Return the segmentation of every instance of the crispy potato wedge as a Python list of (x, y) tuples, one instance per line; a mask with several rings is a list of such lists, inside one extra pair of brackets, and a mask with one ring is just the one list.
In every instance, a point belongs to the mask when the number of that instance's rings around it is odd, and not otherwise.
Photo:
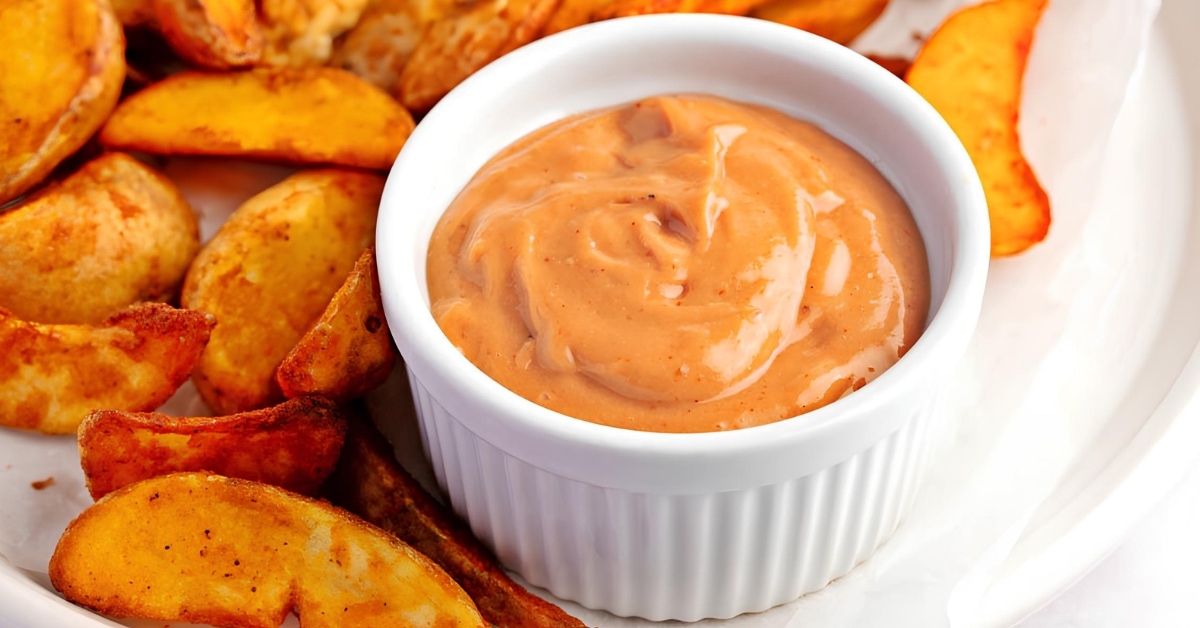
[(420, 15), (420, 8), (415, 0), (382, 0), (367, 9), (356, 26), (337, 42), (331, 61), (332, 65), (343, 68), (384, 90), (390, 90), (397, 82), (405, 64), (418, 42), (428, 22)]
[(1023, 79), (1028, 53), (1046, 0), (995, 0), (963, 9), (949, 17), (928, 39), (907, 73), (906, 81), (933, 105), (959, 137), (979, 172), (989, 207), (993, 256), (1014, 255), (1043, 240), (1048, 231), (1051, 218), (1049, 199), (1021, 152), (1018, 124)]
[(100, 326), (42, 325), (24, 322), (0, 308), (0, 425), (55, 434), (74, 433), (85, 416), (94, 408), (116, 408), (133, 411), (149, 411), (162, 405), (188, 377), (194, 367), (214, 325), (213, 318), (201, 312), (176, 309), (163, 304), (144, 304), (122, 311)]
[(795, 27), (821, 36), (846, 46), (870, 26), (886, 10), (889, 0), (774, 0), (760, 5), (750, 12), (751, 16)]
[(496, 626), (520, 626), (526, 628), (582, 628), (583, 624), (557, 606), (534, 595), (510, 579), (489, 552), (453, 514), (422, 489), (418, 483), (396, 462), (391, 445), (366, 419), (358, 418), (351, 421), (342, 456), (328, 486), (331, 499), (337, 504), (391, 533), (432, 559), (453, 576), (474, 600), (485, 620)]
[(283, 399), (275, 380), (276, 370), (288, 353), (321, 316), (364, 248), (373, 244), (376, 214), (384, 180), (374, 174), (345, 170), (316, 170), (298, 173), (248, 200), (233, 214), (196, 258), (186, 277), (181, 299), (184, 306), (212, 313), (219, 323), (193, 377), (200, 395), (219, 414), (231, 414), (265, 407)]
[(153, 153), (247, 157), (301, 164), (333, 164), (379, 170), (389, 169), (415, 124), (410, 114), (386, 93), (340, 68), (280, 68), (231, 73), (180, 73), (143, 89), (121, 103), (100, 133), (100, 141), (109, 148)]
[(153, 26), (155, 22), (155, 9), (153, 5), (154, 0), (112, 0), (111, 3), (117, 18), (123, 27), (130, 28), (149, 26)]
[(763, 4), (764, 0), (616, 0), (595, 10), (592, 17), (593, 21), (650, 14), (673, 13), (711, 13), (735, 15), (744, 15), (759, 5)]
[(19, 206), (0, 215), (0, 305), (20, 319), (42, 323), (97, 324), (131, 304), (144, 301), (166, 301), (177, 295), (188, 266), (200, 247), (196, 215), (173, 183), (168, 178), (133, 158), (120, 153), (107, 153), (89, 162), (71, 176), (36, 193)]
[(302, 66), (323, 65), (329, 61), (332, 53), (334, 39), (355, 27), (371, 0), (259, 0), (260, 18), (265, 34), (266, 44), (263, 56), (264, 63), (275, 66)]
[(304, 628), (352, 626), (477, 627), (485, 626), (467, 594), (436, 564), (386, 533), (334, 507), (263, 484), (201, 473), (185, 473), (157, 477), (128, 486), (103, 498), (70, 523), (60, 539), (49, 565), (50, 581), (69, 601), (111, 616), (261, 628), (278, 627), (294, 607)]
[(393, 369), (396, 359), (382, 305), (373, 249), (368, 248), (359, 258), (354, 267), (321, 316), (284, 359), (277, 370), (276, 379), (284, 396), (290, 399), (307, 395), (319, 395), (338, 401), (347, 401), (360, 397), (382, 383)]
[(218, 70), (245, 67), (257, 63), (263, 54), (263, 34), (259, 23), (254, 0), (152, 0), (158, 27), (164, 38), (181, 58), (197, 66)]
[(472, 74), (499, 57), (535, 39), (557, 7), (560, 0), (482, 0), (464, 11), (435, 22), (425, 31), (406, 63), (396, 87), (400, 101), (411, 111), (426, 111), (452, 89)]
[(41, 182), (60, 162), (80, 148), (111, 113), (120, 95), (125, 70), (123, 30), (107, 0), (79, 0), (72, 2), (49, 0), (7, 0), (0, 4), (0, 37), (4, 54), (0, 54), (0, 161), (0, 206), (19, 196)]
[(548, 20), (542, 31), (542, 36), (547, 36), (553, 34), (588, 23), (592, 20), (592, 16), (604, 8), (613, 3), (614, 0), (561, 0), (558, 7)]
[(334, 468), (343, 444), (348, 417), (334, 402), (318, 397), (301, 397), (269, 408), (224, 417), (173, 417), (158, 413), (137, 413), (114, 410), (98, 410), (89, 414), (80, 425), (78, 432), (80, 460), (90, 494), (95, 500), (120, 488), (145, 479), (182, 471), (207, 471), (226, 476), (265, 483), (306, 495), (315, 495)]

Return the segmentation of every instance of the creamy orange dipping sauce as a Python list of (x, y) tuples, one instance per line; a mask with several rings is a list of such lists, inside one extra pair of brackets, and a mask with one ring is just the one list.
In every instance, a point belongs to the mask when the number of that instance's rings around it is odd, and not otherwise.
[(654, 97), (634, 104), (574, 116), (534, 132), (504, 150), (483, 167), (450, 206), (433, 233), (428, 256), (428, 281), (434, 317), (447, 336), (471, 361), (502, 385), (534, 402), (570, 416), (610, 426), (661, 432), (699, 432), (740, 428), (773, 422), (819, 408), (865, 385), (897, 361), (922, 332), (929, 303), (929, 278), (923, 242), (905, 202), (867, 160), (817, 127), (769, 109), (706, 96)]

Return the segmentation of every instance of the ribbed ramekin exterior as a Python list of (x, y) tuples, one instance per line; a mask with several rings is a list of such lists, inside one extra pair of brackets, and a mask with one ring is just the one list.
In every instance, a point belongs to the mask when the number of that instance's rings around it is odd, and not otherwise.
[(771, 485), (710, 494), (666, 495), (637, 493), (601, 487), (554, 475), (513, 457), (476, 436), (443, 408), (410, 372), (425, 449), (438, 481), (456, 510), (505, 565), (559, 597), (624, 616), (692, 621), (761, 611), (819, 589), (867, 558), (894, 530), (911, 505), (922, 472), (929, 412), (919, 412), (905, 421), (899, 430), (858, 454), (816, 473)]

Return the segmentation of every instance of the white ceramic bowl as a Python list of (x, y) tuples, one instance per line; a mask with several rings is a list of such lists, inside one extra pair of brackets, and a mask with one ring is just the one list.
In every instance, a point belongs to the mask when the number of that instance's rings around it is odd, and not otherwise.
[[(936, 112), (897, 78), (850, 50), (807, 33), (763, 21), (712, 15), (667, 15), (614, 20), (565, 32), (517, 50), (483, 69), (452, 92), (421, 122), (398, 158), (386, 184), (377, 233), (379, 269), (387, 318), (409, 370), (425, 451), (453, 507), (505, 564), (555, 595), (617, 614), (688, 621), (760, 611), (820, 588), (869, 556), (896, 527), (915, 496), (933, 396), (965, 350), (981, 305), (989, 252), (989, 235), (985, 203), (976, 173), (961, 145)], [(671, 434), (630, 431), (576, 420), (538, 406), (503, 388), (467, 361), (443, 335), (430, 314), (425, 272), (428, 239), (442, 212), (485, 160), (524, 135), (563, 116), (665, 93), (707, 93), (764, 104), (817, 123), (870, 159), (901, 193), (912, 209), (927, 247), (932, 283), (931, 316), (924, 335), (898, 363), (863, 389), (822, 409), (774, 424), (720, 433)]]

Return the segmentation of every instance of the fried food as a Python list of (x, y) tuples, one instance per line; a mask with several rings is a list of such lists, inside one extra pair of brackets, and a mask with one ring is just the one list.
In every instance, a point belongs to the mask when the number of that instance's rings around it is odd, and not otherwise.
[(870, 26), (883, 13), (890, 0), (775, 0), (761, 5), (750, 12), (750, 16), (795, 27), (821, 36), (846, 46)]
[(640, 15), (670, 13), (710, 13), (736, 15), (743, 15), (762, 4), (764, 0), (616, 0), (596, 10), (593, 14), (593, 21)]
[(266, 64), (277, 66), (303, 66), (322, 65), (329, 61), (332, 53), (334, 39), (354, 27), (369, 4), (369, 0), (259, 0), (261, 22), (265, 31), (266, 43), (263, 59)]
[(592, 16), (607, 6), (612, 4), (614, 0), (561, 0), (558, 7), (549, 19), (542, 32), (543, 37), (588, 23), (592, 20)]
[(246, 157), (300, 164), (332, 164), (379, 170), (388, 170), (414, 125), (411, 115), (387, 94), (343, 69), (314, 67), (265, 69), (228, 73), (183, 72), (152, 85), (124, 100), (99, 133), (101, 142), (109, 148), (152, 153)]
[(277, 370), (276, 379), (284, 396), (290, 399), (307, 395), (318, 395), (339, 401), (347, 401), (358, 398), (379, 385), (387, 378), (395, 363), (396, 357), (384, 315), (373, 249), (366, 249), (359, 258), (354, 267), (321, 316), (285, 358)]
[(905, 77), (913, 61), (904, 57), (899, 57), (868, 54), (867, 57), (881, 67), (902, 79)]
[(193, 377), (200, 395), (219, 414), (231, 414), (265, 407), (283, 399), (275, 380), (277, 367), (325, 310), (364, 248), (373, 244), (376, 215), (384, 181), (382, 177), (358, 171), (329, 169), (300, 172), (250, 199), (235, 212), (197, 256), (186, 276), (181, 299), (184, 306), (213, 313), (219, 323)]
[(154, 25), (155, 19), (155, 10), (153, 4), (154, 0), (112, 0), (111, 5), (120, 24), (127, 28), (150, 26)]
[(121, 488), (85, 510), (65, 530), (49, 563), (50, 583), (72, 602), (110, 616), (263, 628), (277, 628), (293, 607), (305, 628), (349, 626), (484, 627), (472, 601), (450, 577), (427, 558), (382, 531), (326, 503), (315, 501), (264, 484), (199, 473), (184, 473), (158, 477)]
[(993, 256), (1014, 255), (1043, 240), (1048, 231), (1051, 218), (1049, 199), (1023, 155), (1018, 134), (1022, 82), (1029, 50), (1046, 0), (995, 0), (963, 9), (949, 17), (928, 39), (907, 73), (906, 81), (933, 105), (962, 141), (981, 178), (988, 204), (991, 227)]
[(220, 70), (250, 66), (259, 61), (263, 53), (263, 34), (259, 24), (254, 0), (152, 0), (159, 30), (175, 52), (186, 61), (201, 67)]
[(382, 0), (367, 9), (356, 26), (352, 29), (336, 44), (331, 61), (332, 65), (343, 68), (384, 90), (390, 90), (396, 83), (409, 57), (416, 46), (427, 23), (419, 14), (419, 8), (414, 0)]
[(398, 98), (411, 111), (426, 111), (457, 85), (484, 66), (503, 55), (534, 40), (557, 7), (560, 0), (482, 0), (466, 10), (434, 22), (424, 33), (406, 63), (398, 81)]
[(0, 100), (0, 205), (20, 196), (41, 182), (59, 163), (82, 146), (111, 113), (120, 94), (125, 70), (123, 29), (107, 0), (7, 0), (0, 4)]
[(560, 608), (530, 593), (509, 578), (491, 555), (462, 522), (421, 488), (417, 483), (396, 461), (391, 447), (374, 426), (360, 418), (351, 421), (342, 455), (329, 484), (330, 496), (335, 503), (392, 533), (438, 563), (459, 582), (476, 603), (485, 620), (495, 626), (520, 626), (526, 628), (582, 628), (583, 624)]
[(0, 425), (55, 434), (73, 434), (88, 412), (99, 407), (145, 412), (161, 406), (187, 378), (197, 362), (215, 321), (202, 312), (175, 309), (163, 304), (144, 304), (122, 311), (98, 326), (28, 324), (0, 308)]
[(266, 409), (222, 417), (173, 417), (158, 413), (140, 413), (98, 409), (87, 416), (78, 429), (80, 460), (90, 494), (95, 500), (120, 488), (145, 479), (182, 471), (207, 471), (230, 477), (261, 482), (306, 495), (314, 495), (334, 468), (342, 446), (348, 417), (334, 402), (318, 397), (301, 397)]
[(17, 317), (32, 322), (63, 324), (98, 324), (123, 308), (141, 301), (167, 301), (176, 295), (191, 260), (200, 248), (197, 217), (174, 184), (160, 173), (123, 153), (107, 153), (89, 162), (69, 178), (39, 191), (19, 206), (0, 214), (0, 305)]

